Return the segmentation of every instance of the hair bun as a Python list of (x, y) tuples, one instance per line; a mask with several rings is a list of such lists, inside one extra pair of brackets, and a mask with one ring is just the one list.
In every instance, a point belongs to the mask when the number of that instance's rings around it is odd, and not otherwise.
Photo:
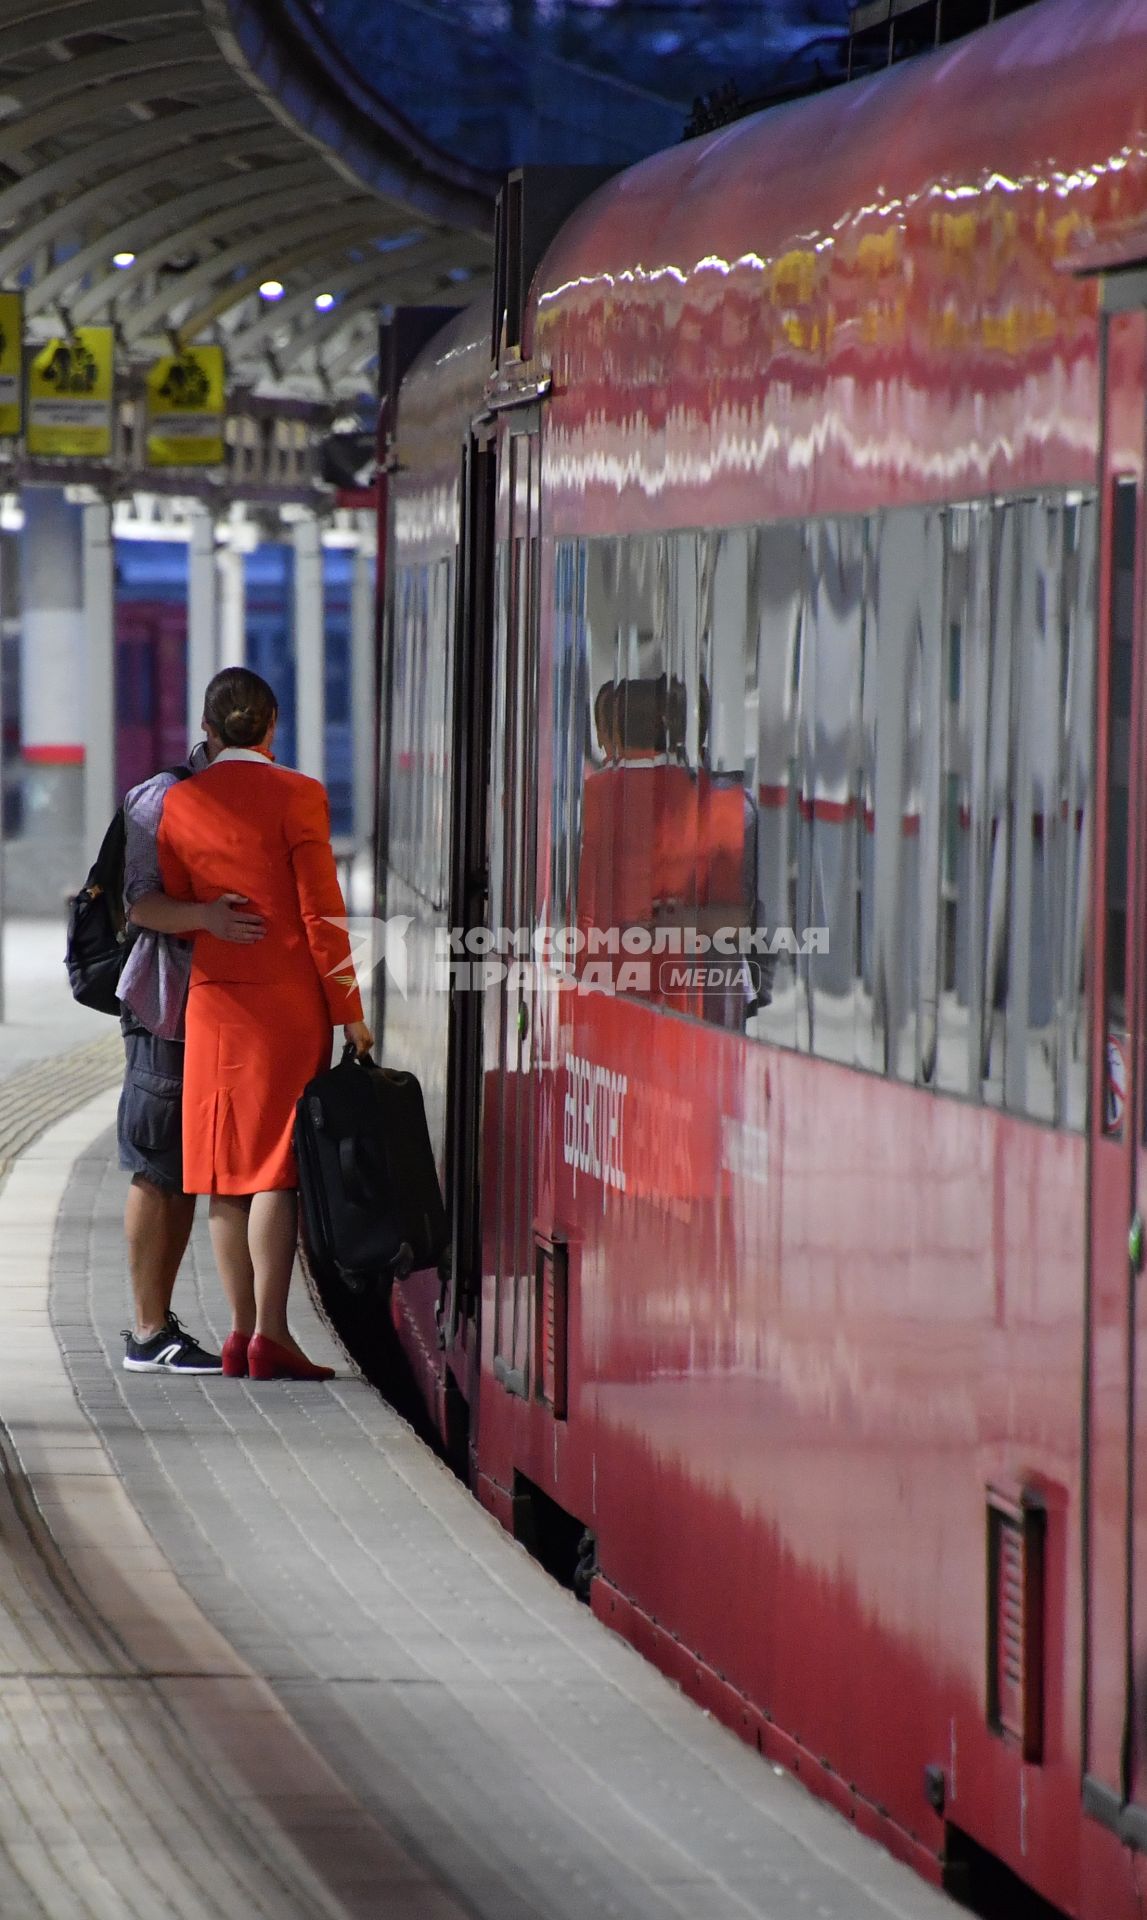
[(219, 735), (224, 745), (249, 747), (263, 740), (274, 722), (278, 708), (273, 690), (260, 676), (245, 668), (225, 668), (207, 686), (204, 703), (204, 723)]

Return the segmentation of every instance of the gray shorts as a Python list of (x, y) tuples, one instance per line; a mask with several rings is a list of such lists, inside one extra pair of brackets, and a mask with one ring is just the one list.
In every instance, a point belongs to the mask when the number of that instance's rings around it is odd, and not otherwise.
[(121, 1018), (125, 1049), (125, 1074), (116, 1121), (120, 1166), (166, 1193), (183, 1192), (182, 1105), (184, 1042), (159, 1038), (152, 1034), (127, 1012)]

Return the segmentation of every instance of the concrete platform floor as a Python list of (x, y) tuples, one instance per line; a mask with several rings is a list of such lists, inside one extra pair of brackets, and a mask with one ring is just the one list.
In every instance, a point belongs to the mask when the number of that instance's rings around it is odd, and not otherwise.
[[(128, 1299), (120, 1232), (124, 1180), (113, 1163), (114, 1089), (87, 1100), (16, 1157), (0, 1196), (0, 1915), (14, 1920), (550, 1920), (946, 1920), (956, 1909), (699, 1711), (531, 1562), (334, 1350), (299, 1284), (294, 1320), (305, 1345), (341, 1367), (330, 1387), (124, 1375), (119, 1365)], [(175, 1306), (196, 1332), (220, 1338), (224, 1316), (202, 1228)]]

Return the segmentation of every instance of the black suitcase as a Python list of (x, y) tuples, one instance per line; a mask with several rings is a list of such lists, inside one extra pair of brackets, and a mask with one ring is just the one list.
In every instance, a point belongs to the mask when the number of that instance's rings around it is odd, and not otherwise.
[(295, 1129), (302, 1235), (308, 1265), (319, 1287), (337, 1282), (356, 1294), (375, 1281), (387, 1282), (423, 1268), (436, 1267), (448, 1246), (448, 1231), (419, 1082), (412, 1074), (381, 1069), (368, 1054), (357, 1058), (348, 1044), (339, 1064), (310, 1081), (297, 1105)]

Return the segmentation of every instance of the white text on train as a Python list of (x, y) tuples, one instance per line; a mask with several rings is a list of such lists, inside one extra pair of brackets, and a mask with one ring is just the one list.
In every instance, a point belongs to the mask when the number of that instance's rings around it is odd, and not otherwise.
[(623, 1135), (627, 1077), (568, 1053), (565, 1057), (567, 1085), (563, 1108), (563, 1157), (565, 1164), (600, 1181), (604, 1186), (624, 1193), (626, 1186), (623, 1149)]

